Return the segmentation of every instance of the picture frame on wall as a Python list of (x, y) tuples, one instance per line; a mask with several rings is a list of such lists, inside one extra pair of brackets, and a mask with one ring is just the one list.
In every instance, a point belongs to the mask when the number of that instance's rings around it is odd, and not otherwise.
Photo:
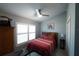
[(53, 30), (55, 29), (55, 23), (49, 23), (48, 25), (48, 29)]

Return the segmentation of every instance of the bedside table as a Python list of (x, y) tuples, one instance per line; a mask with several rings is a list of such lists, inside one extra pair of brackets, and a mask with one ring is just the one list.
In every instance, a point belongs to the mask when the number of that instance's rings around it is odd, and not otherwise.
[(64, 39), (60, 39), (60, 47), (61, 49), (65, 49), (65, 40)]

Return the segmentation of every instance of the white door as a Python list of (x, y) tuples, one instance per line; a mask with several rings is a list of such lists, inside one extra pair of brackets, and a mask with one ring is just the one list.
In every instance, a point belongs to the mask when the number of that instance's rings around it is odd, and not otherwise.
[(66, 42), (68, 53), (70, 55), (71, 50), (70, 46), (71, 48), (71, 22), (70, 17), (69, 17), (66, 24), (66, 38), (67, 42), (66, 40), (67, 44)]

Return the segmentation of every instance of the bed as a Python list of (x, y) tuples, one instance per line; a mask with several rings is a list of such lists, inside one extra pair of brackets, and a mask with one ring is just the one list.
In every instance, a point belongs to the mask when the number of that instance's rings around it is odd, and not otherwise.
[(53, 53), (57, 46), (57, 33), (53, 32), (43, 32), (40, 38), (34, 39), (30, 41), (32, 42), (28, 43), (27, 47), (28, 51), (33, 51), (37, 52), (42, 55), (45, 56), (49, 56)]

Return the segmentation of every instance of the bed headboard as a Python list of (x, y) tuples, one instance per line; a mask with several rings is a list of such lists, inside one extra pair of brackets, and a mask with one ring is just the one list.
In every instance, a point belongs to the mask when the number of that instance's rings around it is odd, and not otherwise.
[(57, 39), (58, 37), (58, 33), (56, 32), (42, 32), (42, 35), (51, 35), (56, 37)]

